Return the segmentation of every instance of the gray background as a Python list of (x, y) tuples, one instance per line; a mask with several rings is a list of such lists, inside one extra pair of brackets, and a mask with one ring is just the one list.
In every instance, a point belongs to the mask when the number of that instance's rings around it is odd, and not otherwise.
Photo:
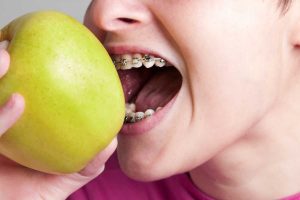
[(76, 18), (80, 21), (82, 22), (83, 21), (83, 17), (86, 9), (91, 0), (0, 0), (0, 28), (7, 24), (8, 23), (13, 19), (19, 16), (32, 11), (39, 10), (55, 10), (64, 12)]

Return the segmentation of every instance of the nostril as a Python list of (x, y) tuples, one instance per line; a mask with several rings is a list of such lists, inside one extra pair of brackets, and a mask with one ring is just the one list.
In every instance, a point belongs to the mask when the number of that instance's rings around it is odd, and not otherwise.
[(118, 18), (119, 21), (129, 24), (133, 24), (137, 22), (138, 21), (130, 18)]

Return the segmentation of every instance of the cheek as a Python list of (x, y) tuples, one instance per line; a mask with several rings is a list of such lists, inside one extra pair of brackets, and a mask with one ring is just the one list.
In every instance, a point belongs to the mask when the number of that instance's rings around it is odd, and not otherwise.
[(190, 81), (192, 98), (198, 103), (193, 105), (195, 113), (195, 121), (208, 131), (213, 130), (217, 132), (228, 133), (232, 133), (236, 138), (242, 134), (256, 122), (262, 118), (267, 111), (271, 108), (277, 97), (282, 86), (282, 69), (280, 57), (281, 41), (280, 43), (279, 34), (270, 34), (275, 29), (263, 25), (267, 23), (256, 21), (260, 23), (252, 23), (247, 25), (235, 23), (234, 24), (229, 23), (217, 26), (211, 24), (202, 26), (202, 31), (198, 31), (197, 39), (188, 44), (195, 48), (186, 48), (185, 55), (188, 66), (188, 74)]
[(96, 25), (100, 23), (99, 22), (100, 17), (97, 15), (99, 12), (97, 8), (97, 6), (96, 1), (92, 1), (87, 9), (87, 10), (84, 17), (84, 24), (103, 44), (105, 37), (105, 31), (100, 29), (99, 25)]
[(226, 103), (230, 103), (234, 106), (236, 102), (240, 104), (247, 103), (260, 107), (267, 104), (268, 99), (275, 99), (277, 88), (279, 87), (281, 72), (280, 67), (276, 61), (270, 55), (277, 55), (269, 52), (274, 50), (268, 48), (269, 46), (261, 44), (261, 49), (258, 42), (254, 47), (252, 42), (248, 40), (244, 43), (239, 40), (233, 41), (227, 40), (218, 43), (209, 47), (205, 48), (205, 52), (200, 53), (202, 60), (197, 64), (195, 68), (190, 69), (190, 75), (194, 80), (199, 79), (202, 83), (200, 93), (201, 91), (219, 98)]

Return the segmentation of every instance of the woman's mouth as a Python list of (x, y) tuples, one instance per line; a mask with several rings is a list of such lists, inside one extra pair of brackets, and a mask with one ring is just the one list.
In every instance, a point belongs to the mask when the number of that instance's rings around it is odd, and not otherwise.
[(126, 114), (123, 128), (120, 132), (130, 132), (134, 133), (147, 131), (152, 128), (161, 121), (161, 119), (168, 110), (164, 108), (171, 106), (167, 106), (180, 90), (182, 83), (182, 77), (179, 71), (165, 59), (157, 56), (147, 54), (133, 53), (132, 54), (112, 55), (111, 56), (119, 75), (122, 84), (126, 102)]

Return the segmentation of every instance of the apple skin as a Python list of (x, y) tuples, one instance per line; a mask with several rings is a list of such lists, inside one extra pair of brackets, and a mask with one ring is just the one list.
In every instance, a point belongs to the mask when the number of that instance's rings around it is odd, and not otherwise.
[(98, 39), (83, 25), (71, 17), (57, 11), (37, 11), (17, 18), (0, 31), (0, 41), (7, 39), (11, 42), (8, 48), (11, 59), (10, 70), (0, 81), (0, 103), (4, 104), (12, 93), (17, 92), (24, 96), (26, 104), (24, 113), (14, 126), (5, 133), (0, 139), (0, 153), (22, 165), (40, 171), (53, 174), (65, 174), (81, 171), (93, 157), (107, 146), (117, 134), (123, 123), (125, 112), (125, 101), (120, 80), (110, 57)]

